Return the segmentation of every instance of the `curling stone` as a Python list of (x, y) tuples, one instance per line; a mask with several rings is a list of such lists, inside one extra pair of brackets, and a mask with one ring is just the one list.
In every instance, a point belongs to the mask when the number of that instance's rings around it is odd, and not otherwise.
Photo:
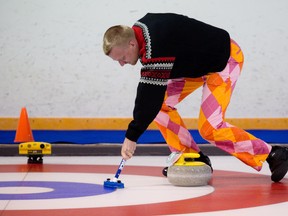
[(211, 167), (207, 165), (203, 162), (198, 161), (194, 161), (201, 156), (197, 153), (183, 153), (179, 159), (173, 165), (168, 168), (167, 177), (169, 182), (174, 185), (177, 186), (203, 186), (207, 185), (212, 176), (212, 172)]

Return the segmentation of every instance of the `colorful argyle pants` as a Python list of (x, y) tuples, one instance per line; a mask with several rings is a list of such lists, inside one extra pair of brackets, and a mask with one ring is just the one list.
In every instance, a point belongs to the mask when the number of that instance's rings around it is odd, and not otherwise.
[(211, 74), (198, 78), (182, 78), (169, 80), (165, 97), (161, 110), (154, 120), (159, 128), (166, 142), (172, 151), (195, 152), (201, 151), (193, 139), (182, 120), (175, 107), (179, 103), (187, 96), (203, 85), (201, 105), (198, 123), (198, 129), (202, 137), (210, 143), (236, 157), (248, 165), (259, 171), (261, 170), (263, 163), (271, 150), (271, 146), (243, 130), (225, 122), (225, 113), (230, 101), (231, 96), (238, 78), (241, 72), (242, 66), (244, 61), (244, 57), (240, 47), (231, 39), (231, 52), (229, 60), (224, 70), (220, 72)]

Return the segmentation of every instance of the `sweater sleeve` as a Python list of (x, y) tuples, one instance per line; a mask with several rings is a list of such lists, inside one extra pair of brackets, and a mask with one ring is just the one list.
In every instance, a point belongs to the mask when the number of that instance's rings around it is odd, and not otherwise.
[(131, 140), (137, 142), (138, 139), (147, 128), (157, 115), (161, 107), (163, 102), (166, 89), (166, 86), (155, 85), (149, 84), (139, 83), (137, 90), (137, 94), (133, 114), (133, 119), (130, 123), (126, 132), (126, 137)]
[(130, 123), (126, 132), (126, 138), (136, 142), (138, 139), (147, 128), (157, 115), (161, 108), (163, 103), (167, 86), (168, 78), (169, 80), (171, 70), (173, 66), (173, 62), (174, 58), (160, 58), (156, 59), (142, 60), (141, 78), (137, 89), (137, 93), (135, 103), (133, 114), (133, 119)]

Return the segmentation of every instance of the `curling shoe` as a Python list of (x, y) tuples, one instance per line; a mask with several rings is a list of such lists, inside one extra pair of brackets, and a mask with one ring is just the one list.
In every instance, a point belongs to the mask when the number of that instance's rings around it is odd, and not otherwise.
[(266, 160), (268, 162), (270, 170), (272, 174), (271, 176), (271, 180), (275, 182), (278, 182), (282, 180), (286, 174), (288, 170), (288, 148), (286, 147), (277, 146), (273, 146), (271, 151)]
[(164, 167), (166, 168), (163, 168), (162, 172), (163, 176), (167, 177), (168, 169), (168, 167)]
[[(213, 170), (211, 162), (208, 156), (204, 155), (201, 151), (197, 153), (201, 154), (200, 155), (200, 156), (199, 158), (195, 158), (195, 161), (198, 161), (203, 162), (209, 166), (211, 167), (211, 171), (213, 172)], [(163, 176), (167, 177), (168, 167), (164, 167), (166, 168), (163, 168), (162, 172)]]

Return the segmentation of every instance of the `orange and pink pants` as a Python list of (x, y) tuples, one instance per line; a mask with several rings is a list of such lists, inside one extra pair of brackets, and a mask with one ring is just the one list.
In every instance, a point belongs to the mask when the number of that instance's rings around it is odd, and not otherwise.
[(220, 72), (211, 74), (198, 78), (181, 78), (169, 80), (163, 105), (160, 111), (154, 121), (159, 128), (166, 142), (172, 151), (195, 152), (199, 152), (200, 150), (184, 123), (177, 111), (175, 106), (183, 100), (187, 96), (200, 87), (203, 86), (201, 104), (198, 122), (198, 129), (202, 137), (210, 143), (236, 157), (248, 165), (259, 171), (261, 170), (263, 164), (271, 150), (271, 146), (247, 132), (237, 127), (232, 125), (225, 121), (225, 113), (230, 101), (235, 85), (240, 74), (244, 60), (244, 57), (240, 47), (231, 39), (231, 53), (227, 64), (224, 70)]

